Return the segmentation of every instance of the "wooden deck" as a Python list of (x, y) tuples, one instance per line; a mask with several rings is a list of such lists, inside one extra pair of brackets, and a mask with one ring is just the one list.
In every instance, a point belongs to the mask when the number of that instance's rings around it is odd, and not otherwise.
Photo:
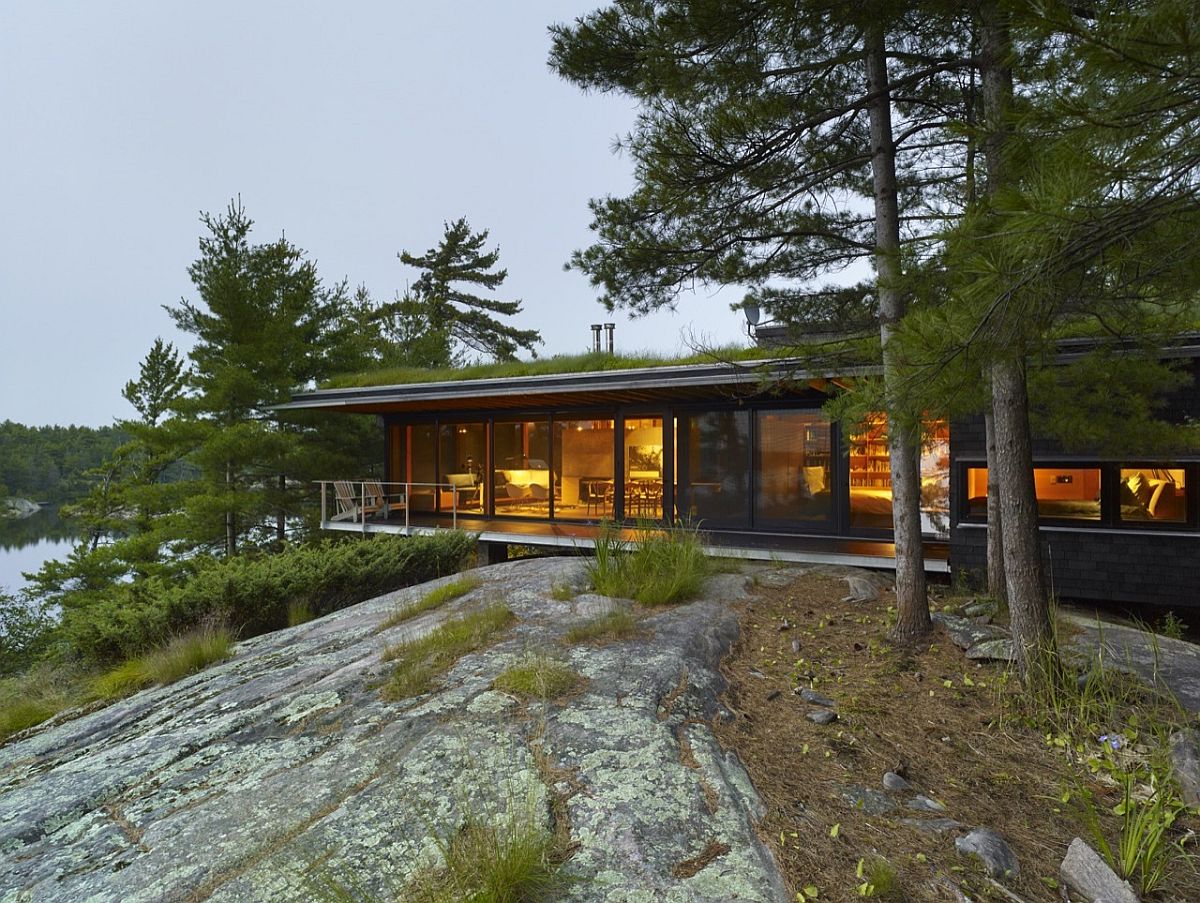
[[(710, 554), (751, 559), (841, 565), (885, 569), (895, 569), (895, 546), (890, 540), (837, 536), (715, 530), (702, 532)], [(593, 548), (601, 526), (595, 523), (465, 516), (459, 513), (457, 529), (478, 533), (481, 542), (515, 545), (542, 546), (587, 551)], [(365, 523), (325, 521), (321, 527), (334, 531), (415, 535), (453, 528), (450, 516), (412, 513), (408, 526), (402, 520), (369, 520)], [(925, 569), (932, 573), (948, 573), (948, 542), (928, 540), (925, 545)], [(636, 531), (629, 526), (621, 529), (622, 539), (636, 539)]]

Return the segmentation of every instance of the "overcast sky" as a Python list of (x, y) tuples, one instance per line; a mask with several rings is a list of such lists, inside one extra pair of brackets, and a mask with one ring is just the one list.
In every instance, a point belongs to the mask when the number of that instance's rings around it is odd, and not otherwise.
[[(630, 190), (631, 162), (612, 153), (612, 142), (633, 123), (633, 107), (619, 98), (583, 94), (549, 72), (547, 26), (598, 7), (599, 0), (522, 0), (512, 3), (320, 2), (49, 2), (0, 4), (0, 417), (30, 424), (106, 424), (133, 413), (118, 394), (157, 335), (184, 346), (161, 305), (195, 297), (185, 269), (197, 254), (200, 211), (220, 212), (239, 193), (262, 242), (285, 234), (313, 257), (324, 280), (366, 284), (376, 299), (388, 299), (416, 276), (395, 257), (400, 248), (420, 252), (438, 243), (444, 221), (465, 215), (476, 229), (488, 228), (510, 274), (502, 296), (525, 300), (520, 325), (542, 330), (545, 354), (585, 350), (589, 323), (608, 319), (583, 275), (562, 270), (572, 250), (589, 243), (587, 199)], [(719, 343), (738, 340), (741, 320), (727, 308), (736, 298), (729, 294), (684, 300), (678, 311), (632, 322), (616, 316), (618, 348), (675, 351), (687, 330)]]

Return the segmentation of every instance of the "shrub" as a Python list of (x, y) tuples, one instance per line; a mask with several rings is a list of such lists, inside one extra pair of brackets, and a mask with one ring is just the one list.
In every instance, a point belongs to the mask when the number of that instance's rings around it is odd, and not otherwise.
[(570, 643), (595, 642), (600, 643), (633, 637), (638, 631), (638, 623), (632, 612), (624, 608), (616, 608), (606, 614), (597, 617), (570, 628), (565, 635), (566, 641)]
[(495, 604), (447, 621), (435, 630), (424, 636), (392, 646), (385, 650), (384, 660), (397, 662), (394, 673), (384, 688), (384, 698), (395, 700), (417, 695), (429, 691), (435, 678), (449, 670), (460, 657), (481, 647), (495, 635), (509, 626), (515, 617), (505, 605)]
[(598, 592), (605, 595), (632, 598), (646, 605), (657, 606), (686, 600), (697, 595), (712, 569), (703, 550), (699, 533), (692, 529), (683, 527), (667, 530), (640, 527), (633, 542), (622, 541), (610, 525), (605, 525), (596, 540), (595, 557), (588, 566), (588, 574)]
[(565, 664), (542, 653), (527, 653), (520, 661), (504, 670), (494, 681), (494, 688), (527, 698), (544, 699), (557, 698), (570, 692), (580, 683), (581, 677)]
[(447, 602), (465, 595), (479, 587), (482, 582), (477, 576), (466, 576), (432, 589), (417, 601), (397, 608), (379, 627), (381, 631), (390, 628), (413, 618), (420, 614), (438, 608)]
[(226, 622), (241, 636), (252, 636), (286, 626), (293, 606), (319, 616), (398, 588), (455, 572), (474, 547), (474, 536), (457, 531), (441, 531), (433, 535), (412, 537), (378, 536), (345, 540), (327, 540), (317, 545), (290, 549), (270, 556), (209, 560), (199, 563), (191, 578), (176, 586), (156, 578), (117, 587), (85, 605), (64, 610), (62, 632), (74, 650), (91, 663), (106, 663), (132, 658), (173, 634), (183, 633), (213, 619)]

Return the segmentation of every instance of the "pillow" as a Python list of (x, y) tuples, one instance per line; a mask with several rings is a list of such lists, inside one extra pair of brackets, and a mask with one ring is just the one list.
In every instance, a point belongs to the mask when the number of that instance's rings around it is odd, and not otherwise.
[(803, 469), (803, 478), (809, 492), (815, 495), (825, 489), (826, 468), (822, 466), (805, 466)]
[(1162, 480), (1151, 480), (1148, 484), (1151, 490), (1151, 494), (1150, 499), (1146, 506), (1146, 509), (1151, 518), (1156, 517), (1156, 509), (1167, 485), (1167, 482)]
[(1153, 494), (1153, 487), (1141, 471), (1128, 478), (1126, 482), (1130, 490), (1142, 507), (1148, 509), (1151, 498)]
[(1121, 481), (1120, 488), (1120, 502), (1123, 517), (1138, 519), (1148, 516), (1146, 509), (1130, 485), (1133, 477)]

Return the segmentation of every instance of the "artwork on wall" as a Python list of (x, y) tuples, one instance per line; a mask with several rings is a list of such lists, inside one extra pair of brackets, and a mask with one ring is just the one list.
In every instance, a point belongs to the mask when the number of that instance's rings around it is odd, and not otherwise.
[(651, 471), (661, 474), (662, 470), (662, 457), (663, 449), (661, 445), (632, 445), (627, 447), (627, 467), (629, 471)]

